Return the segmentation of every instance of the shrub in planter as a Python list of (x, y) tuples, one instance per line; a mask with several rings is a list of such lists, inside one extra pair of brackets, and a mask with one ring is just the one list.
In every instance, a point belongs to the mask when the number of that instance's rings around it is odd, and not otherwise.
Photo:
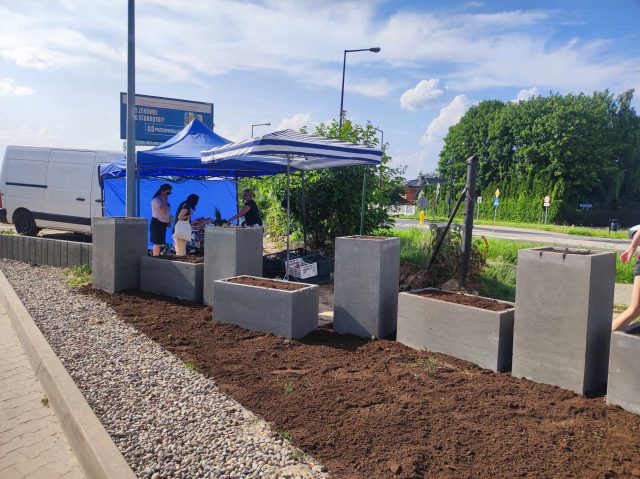
[(609, 403), (618, 405), (629, 411), (640, 414), (640, 375), (637, 368), (640, 363), (640, 324), (635, 324), (622, 331), (612, 332), (609, 364), (607, 398)]

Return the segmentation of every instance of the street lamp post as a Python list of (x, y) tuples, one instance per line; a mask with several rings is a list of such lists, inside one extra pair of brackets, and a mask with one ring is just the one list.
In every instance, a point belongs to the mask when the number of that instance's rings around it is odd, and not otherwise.
[(136, 217), (136, 156), (135, 123), (135, 49), (135, 0), (128, 0), (128, 49), (127, 72), (127, 108), (126, 141), (127, 146), (126, 155), (126, 216), (131, 217)]
[(376, 53), (380, 52), (382, 50), (378, 47), (371, 47), (373, 48), (360, 49), (344, 50), (343, 63), (342, 85), (341, 92), (341, 99), (339, 117), (339, 135), (341, 132), (343, 117), (343, 109), (344, 91), (345, 79), (346, 65), (346, 61), (347, 53), (355, 52), (368, 51)]
[(264, 123), (252, 124), (251, 127), (251, 136), (253, 139), (254, 133), (254, 127), (259, 126), (270, 126), (271, 124), (269, 121), (268, 123)]
[(374, 131), (375, 130), (381, 133), (381, 141), (380, 145), (381, 149), (383, 148), (384, 144), (384, 134), (383, 130), (380, 129), (376, 127), (374, 127)]
[[(382, 50), (378, 47), (371, 47), (373, 48), (360, 49), (344, 50), (341, 94), (341, 98), (339, 116), (339, 123), (338, 136), (341, 137), (343, 117), (344, 95), (344, 91), (346, 67), (346, 61), (347, 53), (367, 51), (377, 53)], [(360, 230), (360, 235), (364, 234), (363, 233), (365, 202), (366, 182), (366, 167), (363, 173), (363, 185), (361, 207)]]

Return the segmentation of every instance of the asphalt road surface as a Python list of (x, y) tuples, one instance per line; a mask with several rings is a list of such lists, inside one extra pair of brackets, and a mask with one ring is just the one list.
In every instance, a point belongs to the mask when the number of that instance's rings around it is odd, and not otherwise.
[[(604, 249), (622, 252), (629, 246), (631, 240), (588, 237), (538, 230), (502, 226), (476, 225), (473, 232), (474, 236), (484, 236), (488, 238), (497, 238), (528, 242), (534, 242), (552, 245), (558, 245), (577, 248)], [(396, 227), (400, 229), (404, 229), (420, 227), (418, 220), (396, 219)], [(420, 228), (429, 228), (428, 223)]]

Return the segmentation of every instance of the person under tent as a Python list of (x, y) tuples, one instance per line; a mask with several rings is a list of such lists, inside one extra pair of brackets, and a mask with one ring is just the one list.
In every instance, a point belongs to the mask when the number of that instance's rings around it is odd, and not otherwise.
[(176, 253), (177, 256), (186, 256), (186, 245), (192, 238), (192, 230), (191, 221), (194, 209), (195, 210), (199, 200), (199, 196), (195, 194), (190, 194), (178, 207), (176, 211), (176, 219), (174, 225), (174, 231), (173, 236)]
[(244, 216), (244, 223), (246, 227), (262, 226), (262, 221), (259, 209), (254, 200), (255, 195), (251, 189), (243, 189), (243, 197), (244, 205), (237, 214), (228, 219), (228, 222), (231, 223), (237, 219)]

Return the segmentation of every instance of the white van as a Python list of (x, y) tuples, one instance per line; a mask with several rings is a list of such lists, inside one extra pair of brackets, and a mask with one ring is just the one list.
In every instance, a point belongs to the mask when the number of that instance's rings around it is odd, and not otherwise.
[(0, 167), (0, 222), (14, 225), (17, 232), (24, 235), (34, 236), (43, 228), (84, 233), (91, 233), (91, 217), (102, 216), (103, 204), (102, 191), (99, 180), (99, 166), (124, 159), (124, 153), (120, 152), (17, 146), (7, 146), (4, 158)]

